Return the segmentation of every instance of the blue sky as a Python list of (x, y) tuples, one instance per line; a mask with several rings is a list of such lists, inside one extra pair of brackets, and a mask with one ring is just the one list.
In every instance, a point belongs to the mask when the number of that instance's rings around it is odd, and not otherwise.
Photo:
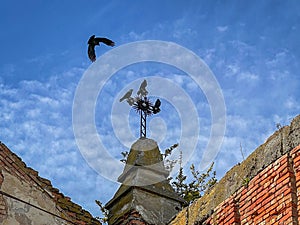
[[(156, 40), (176, 43), (198, 55), (208, 66), (218, 82), (224, 97), (226, 109), (226, 129), (222, 144), (214, 161), (219, 179), (234, 165), (242, 161), (241, 144), (246, 157), (276, 130), (276, 123), (287, 125), (300, 111), (300, 80), (299, 76), (300, 64), (300, 1), (148, 1), (44, 1), (25, 1), (3, 0), (0, 9), (0, 140), (23, 159), (29, 166), (39, 171), (40, 175), (51, 180), (52, 184), (96, 216), (101, 214), (93, 200), (98, 199), (105, 203), (112, 197), (119, 184), (104, 178), (85, 161), (75, 141), (72, 123), (72, 110), (75, 93), (80, 80), (91, 65), (87, 55), (87, 41), (90, 35), (94, 34), (111, 38), (116, 44), (115, 48), (135, 41)], [(187, 166), (191, 163), (199, 164), (201, 152), (205, 147), (209, 138), (211, 126), (211, 109), (204, 93), (186, 73), (171, 66), (150, 62), (144, 62), (129, 66), (119, 71), (106, 82), (97, 100), (95, 114), (95, 121), (98, 133), (106, 147), (117, 160), (121, 158), (120, 152), (128, 149), (132, 139), (121, 140), (116, 137), (111, 120), (112, 108), (116, 105), (115, 101), (131, 87), (138, 89), (138, 85), (143, 79), (155, 76), (168, 79), (179, 86), (192, 100), (199, 115), (200, 129), (197, 151), (189, 159)], [(158, 141), (162, 150), (177, 142), (181, 132), (180, 117), (171, 101), (163, 98), (162, 111), (159, 115), (152, 117), (153, 128), (151, 136)], [(115, 106), (125, 108), (129, 113), (127, 120), (133, 137), (137, 137), (137, 117), (125, 103)], [(113, 48), (102, 45), (96, 48), (98, 59)], [(154, 98), (157, 90), (151, 88), (156, 84), (149, 82), (149, 87)], [(164, 133), (164, 140), (160, 140), (160, 132)], [(117, 118), (115, 123), (122, 122), (122, 118)]]

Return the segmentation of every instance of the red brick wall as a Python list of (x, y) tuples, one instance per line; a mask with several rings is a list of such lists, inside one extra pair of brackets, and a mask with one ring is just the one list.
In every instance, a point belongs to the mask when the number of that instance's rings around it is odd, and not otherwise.
[(143, 220), (141, 215), (135, 210), (132, 210), (132, 211), (125, 215), (124, 218), (123, 218), (118, 222), (115, 224), (130, 225), (148, 225), (148, 223), (147, 223)]
[(298, 146), (292, 153), (293, 164), (293, 168), (295, 176), (295, 181), (294, 185), (296, 189), (293, 198), (294, 196), (294, 201), (297, 203), (294, 208), (295, 208), (296, 212), (295, 213), (298, 218), (298, 222), (300, 225), (300, 146)]
[(216, 224), (221, 225), (229, 224), (238, 225), (267, 224), (265, 225), (274, 224), (282, 225), (287, 224), (300, 224), (300, 210), (300, 146), (298, 146), (289, 153), (283, 156), (265, 168), (250, 181), (245, 180), (244, 186), (233, 195), (220, 204), (215, 210), (213, 214), (201, 224)]

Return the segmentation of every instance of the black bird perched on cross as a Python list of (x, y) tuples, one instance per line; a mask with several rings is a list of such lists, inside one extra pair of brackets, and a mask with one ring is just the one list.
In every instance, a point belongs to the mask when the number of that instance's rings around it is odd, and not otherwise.
[(101, 42), (109, 46), (113, 46), (112, 47), (116, 44), (111, 40), (106, 38), (100, 37), (95, 37), (95, 35), (93, 35), (89, 38), (88, 43), (88, 55), (89, 59), (93, 62), (96, 61), (95, 46), (100, 45), (100, 41)]
[(161, 101), (158, 99), (157, 99), (152, 109), (153, 113), (156, 114), (160, 112)]

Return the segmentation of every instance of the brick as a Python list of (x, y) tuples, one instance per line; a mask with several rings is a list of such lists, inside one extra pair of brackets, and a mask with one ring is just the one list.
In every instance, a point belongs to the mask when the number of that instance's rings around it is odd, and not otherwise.
[(290, 179), (292, 174), (291, 173), (287, 173), (285, 174), (280, 177), (278, 177), (280, 178), (276, 180), (276, 183), (277, 185), (282, 183), (286, 184), (284, 183), (289, 183)]

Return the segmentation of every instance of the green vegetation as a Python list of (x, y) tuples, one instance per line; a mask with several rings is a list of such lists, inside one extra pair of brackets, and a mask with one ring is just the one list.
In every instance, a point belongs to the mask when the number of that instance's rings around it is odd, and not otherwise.
[(214, 163), (212, 163), (206, 172), (202, 173), (196, 170), (194, 165), (193, 163), (190, 167), (190, 171), (192, 176), (191, 182), (187, 182), (187, 176), (183, 174), (185, 173), (183, 171), (183, 167), (180, 167), (178, 175), (174, 178), (171, 178), (172, 183), (171, 184), (174, 189), (179, 195), (180, 196), (186, 200), (187, 204), (191, 204), (194, 200), (199, 198), (203, 196), (204, 193), (212, 187), (214, 186), (217, 181), (216, 176), (216, 171), (213, 171), (213, 167)]
[(96, 203), (100, 208), (102, 215), (102, 217), (96, 217), (96, 219), (100, 221), (102, 223), (107, 223), (108, 219), (108, 211), (99, 200), (95, 200)]

